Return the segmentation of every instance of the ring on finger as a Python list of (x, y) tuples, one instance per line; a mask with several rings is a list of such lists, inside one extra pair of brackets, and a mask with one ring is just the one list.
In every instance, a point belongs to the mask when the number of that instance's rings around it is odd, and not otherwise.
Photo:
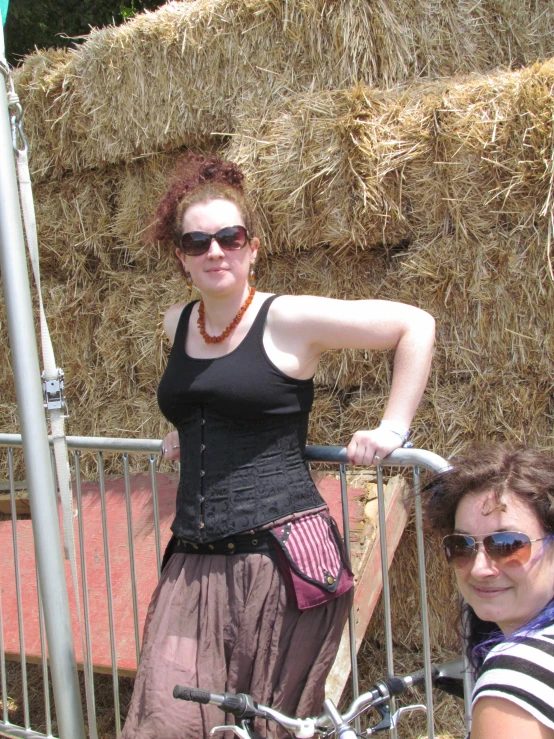
[(375, 454), (373, 460), (373, 461), (378, 463), (382, 461), (382, 459), (379, 455)]

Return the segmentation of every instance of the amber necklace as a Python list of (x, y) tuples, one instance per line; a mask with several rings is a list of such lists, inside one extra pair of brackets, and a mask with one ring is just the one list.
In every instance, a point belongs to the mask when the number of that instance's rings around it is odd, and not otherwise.
[(254, 295), (256, 291), (254, 286), (251, 286), (248, 297), (232, 321), (220, 335), (216, 336), (211, 336), (206, 332), (205, 321), (205, 308), (203, 300), (200, 301), (197, 323), (200, 333), (205, 342), (209, 344), (216, 344), (222, 342), (240, 322), (244, 314), (252, 302)]

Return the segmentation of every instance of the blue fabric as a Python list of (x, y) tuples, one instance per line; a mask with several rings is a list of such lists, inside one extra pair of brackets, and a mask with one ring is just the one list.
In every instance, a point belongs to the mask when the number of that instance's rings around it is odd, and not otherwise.
[(8, 8), (9, 0), (0, 0), (0, 10), (2, 18), (2, 25), (4, 25), (6, 20)]

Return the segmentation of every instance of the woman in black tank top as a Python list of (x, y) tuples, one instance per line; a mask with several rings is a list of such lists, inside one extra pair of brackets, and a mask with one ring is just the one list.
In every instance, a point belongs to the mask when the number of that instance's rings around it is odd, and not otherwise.
[[(159, 205), (156, 237), (170, 246), (185, 277), (199, 290), (199, 301), (172, 306), (166, 313), (163, 327), (173, 347), (158, 392), (159, 408), (175, 427), (163, 441), (163, 457), (181, 460), (176, 515), (160, 581), (149, 609), (138, 675), (122, 739), (199, 739), (223, 719), (216, 708), (173, 700), (171, 691), (176, 683), (217, 691), (241, 691), (292, 716), (320, 713), (326, 675), (332, 665), (351, 599), (351, 582), (331, 530), (324, 503), (312, 481), (304, 460), (308, 417), (313, 401), (313, 379), (321, 353), (334, 348), (395, 349), (395, 362), (390, 397), (379, 428), (356, 432), (346, 448), (353, 464), (373, 464), (407, 442), (410, 424), (427, 381), (434, 338), (434, 321), (427, 313), (411, 306), (383, 301), (343, 301), (311, 296), (278, 296), (256, 292), (250, 283), (259, 247), (253, 211), (243, 191), (243, 176), (235, 165), (212, 156), (189, 155), (179, 166), (175, 179)], [(279, 544), (296, 531), (302, 531), (302, 547), (338, 569), (331, 585), (287, 563)], [(281, 736), (274, 726), (258, 726), (261, 736)]]

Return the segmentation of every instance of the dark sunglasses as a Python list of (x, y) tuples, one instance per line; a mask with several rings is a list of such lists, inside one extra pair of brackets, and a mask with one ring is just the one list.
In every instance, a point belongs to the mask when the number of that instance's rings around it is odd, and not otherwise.
[[(495, 562), (510, 566), (517, 566), (525, 564), (529, 560), (531, 549), (531, 543), (541, 541), (549, 537), (531, 540), (525, 533), (509, 531), (489, 534), (482, 539), (483, 546), (488, 556)], [(442, 541), (442, 547), (448, 563), (457, 568), (464, 568), (477, 554), (479, 541), (472, 536), (460, 534), (452, 534), (444, 537)]]
[(227, 250), (237, 250), (243, 248), (246, 244), (248, 240), (248, 234), (246, 228), (242, 226), (229, 226), (221, 229), (214, 234), (210, 234), (198, 231), (185, 233), (181, 236), (179, 248), (188, 256), (199, 256), (205, 253), (209, 250), (212, 240), (215, 239), (221, 248)]

